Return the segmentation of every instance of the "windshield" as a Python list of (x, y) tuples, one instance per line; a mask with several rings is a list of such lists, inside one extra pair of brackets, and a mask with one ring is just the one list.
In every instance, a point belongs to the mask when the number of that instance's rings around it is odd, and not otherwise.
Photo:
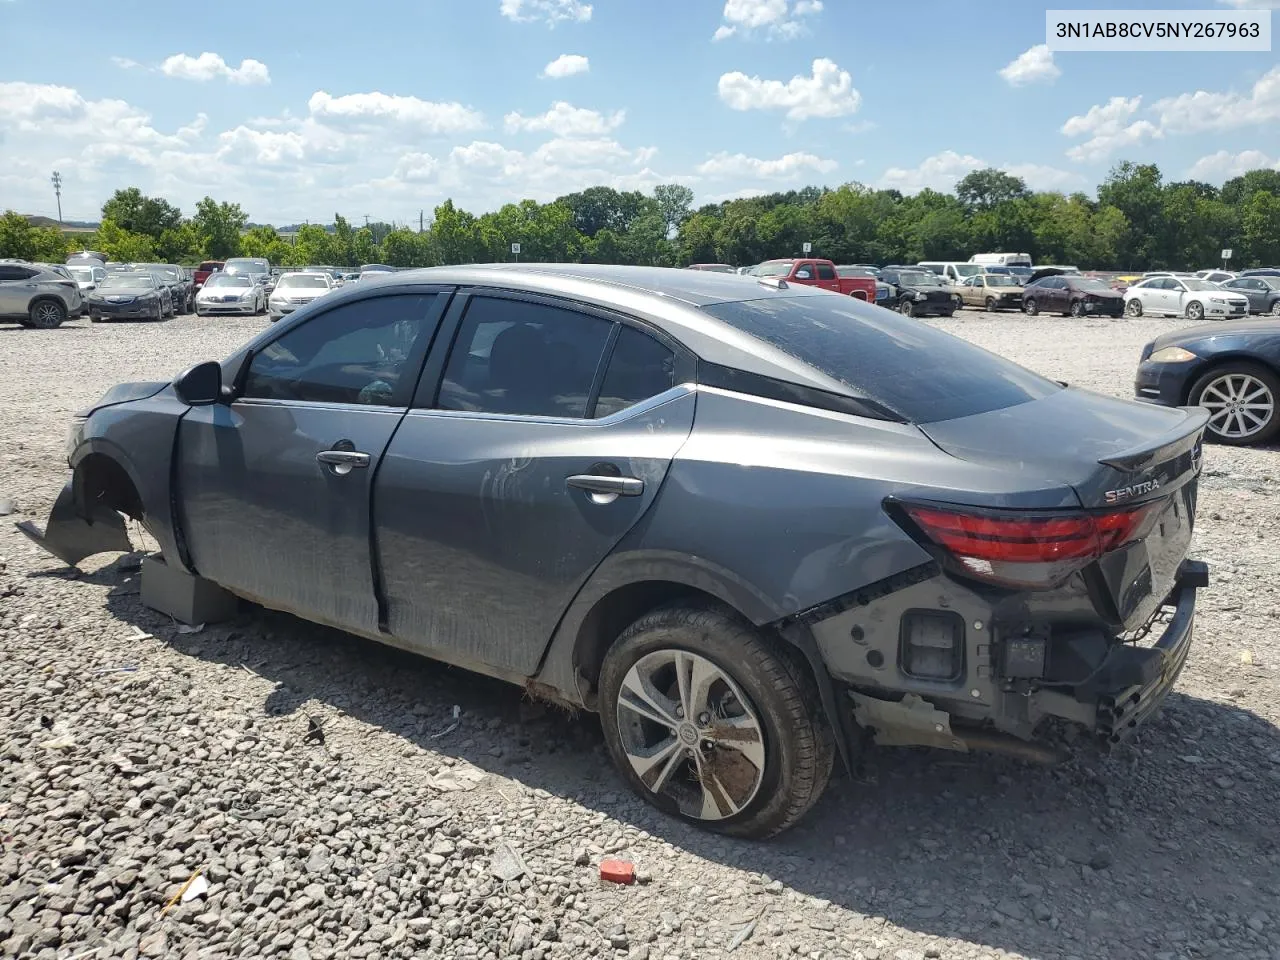
[(1020, 285), (1017, 279), (1011, 276), (1000, 274), (991, 274), (986, 276), (986, 285), (990, 287), (1014, 287)]
[(834, 297), (795, 297), (712, 304), (703, 308), (707, 313), (806, 364), (913, 422), (926, 423), (983, 413), (1042, 398), (1063, 388), (1058, 384), (969, 343), (926, 325), (888, 312), (857, 307)]
[(1219, 289), (1217, 285), (1204, 280), (1193, 278), (1179, 277), (1178, 280), (1186, 286), (1189, 291), (1210, 291)]
[(960, 277), (965, 278), (977, 275), (984, 272), (984, 266), (975, 264), (955, 264), (955, 270)]
[(113, 288), (130, 289), (155, 289), (156, 281), (151, 275), (141, 274), (116, 274), (110, 278), (106, 285)]
[(1102, 281), (1095, 278), (1081, 278), (1073, 277), (1071, 283), (1077, 288), (1089, 291), (1110, 291), (1111, 287)]
[(77, 281), (93, 282), (93, 271), (87, 267), (69, 266), (69, 271)]
[(755, 268), (754, 275), (764, 277), (787, 276), (791, 272), (793, 261), (776, 261), (762, 264)]
[(323, 274), (296, 274), (282, 277), (277, 285), (277, 289), (286, 288), (312, 288), (327, 289), (328, 285)]
[(898, 275), (898, 280), (899, 284), (911, 286), (938, 286), (940, 285), (938, 276), (930, 272), (921, 271), (917, 272), (903, 272)]
[(231, 287), (246, 288), (251, 288), (253, 285), (251, 281), (247, 276), (237, 275), (216, 274), (210, 277), (204, 287), (208, 288)]

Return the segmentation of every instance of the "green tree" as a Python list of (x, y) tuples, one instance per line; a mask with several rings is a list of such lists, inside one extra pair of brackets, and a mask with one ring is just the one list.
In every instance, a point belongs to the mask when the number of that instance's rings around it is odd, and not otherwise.
[(659, 212), (666, 226), (667, 236), (673, 235), (690, 215), (694, 194), (689, 187), (679, 184), (665, 184), (654, 187), (653, 197), (658, 206)]
[(381, 261), (393, 266), (406, 267), (434, 265), (431, 255), (430, 234), (418, 234), (406, 229), (394, 229), (383, 238), (380, 249)]
[(482, 259), (484, 247), (476, 219), (472, 214), (458, 209), (450, 199), (435, 208), (430, 235), (431, 255), (434, 263), (445, 264), (475, 263)]
[(35, 240), (32, 228), (27, 217), (12, 210), (7, 210), (0, 218), (0, 257), (31, 260), (35, 258)]
[(204, 239), (191, 221), (185, 219), (178, 227), (163, 230), (156, 247), (160, 262), (194, 264), (205, 258)]
[(956, 195), (961, 202), (971, 209), (989, 209), (1008, 202), (1024, 199), (1031, 195), (1022, 179), (995, 168), (987, 168), (970, 172), (957, 183), (955, 190)]
[(124, 262), (154, 262), (156, 258), (155, 247), (150, 237), (125, 230), (110, 218), (104, 218), (101, 223), (94, 242), (94, 248), (106, 254), (110, 260)]
[(1260, 190), (1280, 197), (1280, 169), (1258, 169), (1247, 172), (1224, 183), (1220, 193), (1221, 199), (1228, 204), (1235, 206), (1243, 205), (1252, 198), (1255, 193)]
[(202, 240), (202, 245), (208, 256), (221, 261), (239, 254), (241, 234), (249, 219), (238, 203), (219, 203), (207, 196), (197, 204), (196, 213), (192, 221)]
[(307, 224), (298, 228), (293, 244), (296, 263), (302, 265), (335, 263), (335, 246), (332, 235), (322, 226), (315, 224)]
[(1116, 207), (1129, 223), (1129, 232), (1117, 254), (1132, 268), (1149, 269), (1161, 255), (1165, 244), (1160, 231), (1163, 202), (1162, 175), (1155, 164), (1136, 164), (1126, 161), (1115, 166), (1098, 189), (1099, 205)]
[(102, 219), (110, 219), (126, 231), (146, 235), (156, 242), (160, 242), (165, 231), (177, 229), (182, 221), (181, 211), (161, 198), (154, 198), (143, 195), (137, 187), (129, 187), (115, 192), (102, 208)]
[(379, 261), (380, 254), (372, 229), (366, 227), (356, 231), (352, 245), (352, 258), (348, 266), (358, 266)]
[(1262, 190), (1257, 190), (1243, 203), (1241, 221), (1241, 240), (1243, 262), (1253, 265), (1268, 265), (1280, 263), (1280, 195)]
[(281, 237), (273, 227), (265, 225), (252, 227), (240, 237), (240, 255), (250, 257), (263, 257), (274, 265), (285, 265), (290, 263), (293, 247)]

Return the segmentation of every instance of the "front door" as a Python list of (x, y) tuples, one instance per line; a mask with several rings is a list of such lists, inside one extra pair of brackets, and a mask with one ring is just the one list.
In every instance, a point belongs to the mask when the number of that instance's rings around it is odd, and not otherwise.
[(436, 354), (427, 367), (444, 366), (438, 397), (420, 396), (396, 433), (377, 478), (374, 499), (375, 525), (390, 633), (410, 646), (455, 662), (479, 664), (520, 678), (533, 675), (558, 621), (582, 583), (654, 502), (670, 463), (692, 428), (695, 393), (678, 385), (691, 381), (692, 361), (675, 345), (615, 317), (559, 301), (484, 295), (456, 304), (459, 326), (446, 365)]
[(374, 475), (395, 429), (406, 412), (429, 341), (437, 326), (444, 294), (423, 292), (381, 294), (338, 305), (290, 328), (255, 353), (235, 402), (194, 408), (183, 419), (179, 432), (178, 487), (182, 528), (195, 569), (201, 575), (265, 605), (346, 629), (376, 633), (381, 617), (372, 573), (369, 516)]

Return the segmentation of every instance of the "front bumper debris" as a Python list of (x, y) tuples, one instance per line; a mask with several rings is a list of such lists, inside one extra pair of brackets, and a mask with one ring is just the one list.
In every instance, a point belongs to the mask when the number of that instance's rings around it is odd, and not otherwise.
[(76, 504), (73, 482), (68, 481), (55, 502), (43, 531), (29, 521), (16, 522), (17, 529), (39, 546), (68, 565), (73, 566), (86, 557), (105, 552), (129, 552), (132, 548), (122, 516), (118, 513), (103, 506), (94, 507), (88, 518), (81, 516)]

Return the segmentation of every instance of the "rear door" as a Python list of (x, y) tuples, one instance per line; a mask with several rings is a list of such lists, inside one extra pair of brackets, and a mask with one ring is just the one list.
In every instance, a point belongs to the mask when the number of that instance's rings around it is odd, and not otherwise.
[(0, 315), (11, 316), (25, 316), (28, 312), (30, 300), (35, 291), (35, 284), (31, 281), (37, 272), (19, 265), (7, 264), (0, 264)]
[(376, 480), (374, 518), (389, 631), (408, 646), (456, 662), (481, 664), (515, 678), (532, 675), (565, 608), (593, 570), (649, 508), (692, 424), (695, 394), (683, 385), (692, 381), (693, 361), (677, 345), (628, 319), (561, 300), (487, 292), (457, 298), (445, 327), (458, 329), (446, 358), (444, 333), (426, 368), (421, 391), (392, 442)]
[(838, 276), (834, 267), (832, 264), (819, 261), (814, 264), (819, 287), (837, 292), (841, 292), (841, 287)]
[(343, 628), (370, 633), (379, 630), (379, 606), (372, 573), (370, 515), (372, 483), (387, 445), (408, 408), (427, 347), (437, 327), (447, 292), (422, 289), (349, 301), (292, 326), (254, 354), (235, 403), (191, 408), (180, 425), (177, 473), (182, 528), (196, 569), (201, 575), (268, 606)]

